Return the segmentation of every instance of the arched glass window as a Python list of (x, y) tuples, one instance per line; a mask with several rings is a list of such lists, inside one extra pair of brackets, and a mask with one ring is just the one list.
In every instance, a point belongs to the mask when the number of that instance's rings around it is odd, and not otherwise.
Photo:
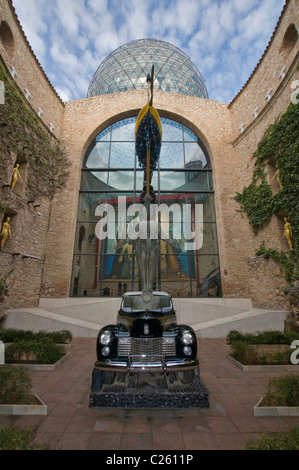
[[(114, 123), (99, 133), (90, 145), (84, 157), (79, 199), (71, 295), (88, 296), (98, 296), (105, 295), (116, 296), (127, 290), (140, 290), (134, 245), (129, 243), (120, 246), (122, 241), (119, 232), (122, 223), (128, 224), (137, 214), (130, 214), (130, 208), (133, 203), (138, 203), (143, 187), (144, 170), (139, 166), (135, 153), (135, 116)], [(162, 229), (176, 239), (175, 247), (164, 240), (160, 240), (160, 259), (155, 288), (166, 291), (175, 297), (221, 296), (221, 286), (213, 186), (211, 162), (207, 151), (202, 141), (190, 129), (178, 122), (162, 117), (162, 147), (157, 169), (153, 171), (152, 185), (156, 195), (157, 216)], [(107, 238), (96, 236), (99, 219), (95, 209), (106, 204), (113, 209), (113, 217), (109, 219), (105, 231), (110, 230)], [(85, 230), (85, 241), (79, 253), (77, 249), (83, 226)], [(182, 214), (179, 220), (173, 211), (174, 207)], [(191, 243), (199, 233), (200, 244)], [(190, 222), (188, 226), (184, 220), (189, 213)]]

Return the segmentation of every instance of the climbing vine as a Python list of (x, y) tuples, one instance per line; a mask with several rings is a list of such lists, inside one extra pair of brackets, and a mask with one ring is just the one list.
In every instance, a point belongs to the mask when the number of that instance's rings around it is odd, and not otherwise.
[(276, 249), (270, 248), (266, 248), (265, 244), (263, 241), (256, 254), (259, 256), (261, 255), (268, 259), (270, 258), (276, 261), (284, 268), (285, 274), (285, 278), (288, 284), (292, 284), (294, 279), (294, 272), (295, 268), (294, 264), (288, 254), (281, 252)]
[[(270, 221), (273, 215), (282, 211), (292, 227), (293, 249), (287, 253), (280, 253), (276, 250), (271, 248), (267, 249), (263, 243), (257, 253), (275, 259), (285, 268), (287, 282), (292, 284), (298, 273), (298, 263), (299, 241), (299, 118), (299, 106), (291, 103), (285, 114), (268, 128), (263, 138), (259, 143), (256, 151), (253, 156), (255, 160), (254, 170), (251, 183), (242, 192), (236, 194), (235, 199), (241, 206), (241, 211), (246, 213), (255, 234)], [(279, 176), (282, 187), (278, 193), (274, 194), (268, 181), (265, 169), (268, 162), (275, 162), (276, 170), (279, 170)]]
[(39, 192), (52, 199), (57, 189), (61, 188), (64, 184), (68, 176), (68, 169), (69, 165), (63, 148), (59, 141), (51, 134), (28, 104), (25, 99), (8, 73), (2, 61), (0, 61), (0, 80), (4, 82), (5, 92), (5, 104), (0, 106), (0, 149), (2, 152), (13, 151), (20, 154), (25, 157), (30, 164), (30, 173), (28, 179), (28, 185), (31, 190)]

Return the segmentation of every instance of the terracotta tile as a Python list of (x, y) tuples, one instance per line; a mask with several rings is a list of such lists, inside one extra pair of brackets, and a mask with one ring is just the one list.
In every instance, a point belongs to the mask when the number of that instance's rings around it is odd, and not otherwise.
[(242, 435), (233, 433), (233, 434), (228, 433), (226, 434), (213, 434), (213, 438), (215, 441), (218, 450), (244, 450), (245, 446), (245, 441)]
[(57, 442), (56, 445), (56, 450), (87, 450), (88, 448), (89, 442), (91, 438), (92, 433), (89, 433), (65, 432)]
[(221, 433), (221, 434), (230, 433), (237, 433), (238, 429), (234, 425), (230, 419), (226, 417), (216, 417), (208, 416), (206, 418), (205, 417), (206, 423), (212, 434), (216, 434)]
[(63, 416), (64, 417), (58, 416), (47, 416), (39, 427), (38, 430), (40, 432), (63, 432), (66, 428), (71, 418), (67, 417)]
[(179, 428), (181, 432), (184, 436), (186, 434), (197, 433), (195, 434), (201, 433), (209, 433), (209, 429), (204, 418), (200, 417), (193, 417), (189, 416), (191, 417), (180, 419), (179, 424)]
[(153, 432), (157, 433), (169, 433), (171, 434), (180, 432), (180, 428), (179, 425), (178, 420), (174, 418), (170, 419), (166, 419), (156, 418), (154, 417), (152, 421), (152, 426)]
[(141, 434), (133, 433), (123, 433), (121, 438), (120, 449), (123, 450), (151, 450), (153, 447), (153, 437), (151, 433), (139, 433)]
[(152, 429), (152, 424), (151, 420), (150, 420), (145, 417), (144, 418), (140, 417), (134, 417), (136, 418), (130, 417), (132, 418), (127, 418), (124, 422), (123, 433), (134, 433), (132, 434), (141, 433), (151, 433)]
[(71, 418), (65, 430), (66, 433), (80, 433), (80, 434), (93, 432), (96, 422), (96, 418), (92, 416), (78, 415), (76, 415)]
[(120, 449), (121, 435), (122, 437), (121, 433), (93, 433), (88, 444), (88, 450), (113, 450), (115, 451)]
[(94, 431), (96, 432), (103, 433), (121, 433), (123, 429), (124, 424), (123, 420), (105, 418), (107, 419), (100, 419), (96, 420), (94, 427)]
[(212, 435), (210, 434), (203, 434), (185, 433), (183, 434), (183, 438), (185, 445), (185, 449), (188, 450), (213, 450), (217, 449), (217, 447)]
[(154, 433), (153, 434), (153, 449), (156, 450), (185, 450), (185, 443), (181, 434), (179, 433), (160, 432), (156, 432)]

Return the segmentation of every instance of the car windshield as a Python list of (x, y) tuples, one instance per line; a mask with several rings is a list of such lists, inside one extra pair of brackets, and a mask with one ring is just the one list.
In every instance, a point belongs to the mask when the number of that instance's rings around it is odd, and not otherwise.
[(136, 297), (140, 297), (140, 293), (135, 295), (128, 295), (123, 297), (122, 305), (121, 310), (127, 313), (144, 313), (145, 311), (148, 313), (154, 313), (159, 314), (164, 313), (168, 313), (172, 311), (172, 302), (170, 297), (165, 295), (154, 295), (159, 298), (159, 308), (151, 308), (146, 310), (135, 307)]

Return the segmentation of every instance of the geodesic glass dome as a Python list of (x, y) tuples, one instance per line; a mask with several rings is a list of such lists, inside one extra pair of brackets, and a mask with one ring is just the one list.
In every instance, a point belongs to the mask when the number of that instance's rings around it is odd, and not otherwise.
[(87, 97), (121, 92), (122, 91), (147, 88), (146, 78), (151, 71), (152, 65), (154, 65), (154, 89), (205, 98), (208, 98), (208, 93), (203, 79), (199, 71), (186, 54), (176, 47), (166, 42), (153, 39), (142, 39), (132, 41), (120, 47), (110, 54), (100, 65), (94, 75), (88, 88)]

